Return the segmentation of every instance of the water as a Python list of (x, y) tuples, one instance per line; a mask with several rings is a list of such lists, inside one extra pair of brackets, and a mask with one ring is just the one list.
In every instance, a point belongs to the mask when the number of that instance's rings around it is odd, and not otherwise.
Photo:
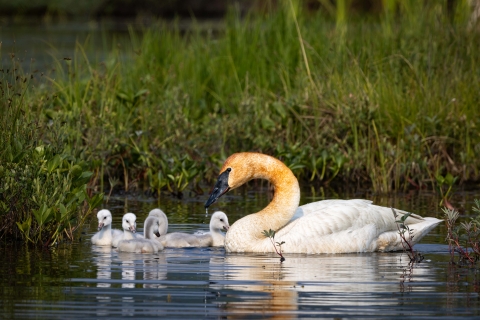
[[(167, 249), (157, 254), (138, 254), (120, 253), (109, 248), (92, 247), (89, 240), (96, 231), (97, 222), (93, 215), (78, 242), (62, 243), (50, 249), (32, 249), (19, 244), (0, 244), (0, 310), (2, 318), (117, 318), (121, 317), (150, 318), (284, 318), (445, 318), (472, 317), (480, 314), (478, 277), (475, 270), (456, 269), (449, 265), (449, 256), (445, 242), (445, 228), (441, 223), (416, 247), (425, 257), (424, 261), (411, 268), (404, 253), (376, 253), (329, 255), (311, 255), (285, 254), (286, 261), (281, 264), (277, 254), (226, 254), (222, 248)], [(23, 27), (2, 24), (0, 31), (3, 52), (2, 65), (9, 65), (9, 53), (14, 51), (28, 72), (37, 68), (44, 72), (54, 59), (60, 60), (73, 57), (75, 41), (84, 42), (91, 33), (101, 48), (109, 47), (103, 30), (96, 23), (86, 24), (45, 24)], [(114, 214), (114, 227), (119, 228), (122, 214), (133, 211), (142, 223), (151, 209), (159, 207), (166, 211), (170, 224), (169, 231), (208, 230), (208, 220), (203, 205), (208, 196), (204, 195), (181, 200), (165, 197), (158, 199), (141, 199), (134, 197), (115, 197), (103, 205)], [(388, 197), (377, 197), (369, 193), (339, 194), (311, 188), (303, 192), (302, 204), (326, 198), (369, 198), (381, 205), (392, 206), (426, 216), (443, 217), (438, 205), (440, 199), (433, 194), (415, 192)], [(270, 201), (271, 194), (264, 188), (233, 191), (223, 197), (211, 207), (211, 211), (220, 210), (227, 212), (231, 223), (246, 214), (260, 210)], [(474, 198), (480, 198), (478, 192), (461, 192), (450, 201), (460, 209), (470, 209)], [(127, 36), (126, 30), (114, 25), (110, 30)], [(467, 218), (462, 210), (462, 219)]]
[(64, 65), (64, 60), (75, 60), (84, 61), (84, 57), (75, 51), (77, 44), (83, 48), (90, 63), (106, 60), (106, 52), (110, 52), (113, 47), (119, 49), (120, 57), (127, 48), (132, 50), (129, 38), (129, 25), (132, 31), (138, 29), (142, 24), (138, 21), (119, 20), (87, 21), (64, 20), (54, 21), (47, 21), (33, 17), (28, 19), (17, 21), (13, 19), (0, 19), (0, 67), (5, 68), (14, 68), (11, 61), (12, 56), (25, 73), (43, 74), (56, 77), (55, 70), (57, 66), (57, 61)]
[[(96, 220), (93, 216), (80, 241), (71, 244), (63, 243), (51, 249), (30, 249), (18, 244), (1, 246), (1, 313), (6, 318), (117, 318), (121, 317), (170, 318), (281, 318), (406, 318), (452, 318), (480, 316), (479, 289), (475, 270), (456, 269), (449, 265), (448, 247), (444, 243), (443, 225), (435, 229), (416, 247), (425, 257), (424, 261), (412, 267), (404, 253), (323, 254), (319, 255), (286, 254), (286, 261), (282, 264), (276, 254), (226, 254), (223, 248), (203, 248), (167, 249), (157, 254), (142, 254), (120, 253), (113, 249), (92, 246), (89, 240), (96, 230)], [(114, 198), (104, 205), (112, 210), (114, 217), (114, 227), (119, 227), (122, 214), (128, 211), (136, 212), (141, 223), (151, 209), (158, 206), (165, 210), (171, 223), (170, 231), (190, 231), (209, 228), (202, 207), (207, 195), (182, 201), (163, 197), (160, 203), (156, 199)], [(226, 210), (232, 223), (246, 212), (253, 212), (262, 208), (270, 199), (267, 190), (250, 192), (243, 189), (223, 197), (211, 210)], [(419, 214), (434, 216), (440, 214), (431, 204), (439, 200), (428, 193), (374, 199), (383, 204), (396, 203), (399, 208), (412, 210), (415, 205)], [(476, 194), (462, 193), (452, 203), (464, 203), (469, 208)], [(302, 204), (322, 197), (305, 191)], [(345, 195), (350, 199), (356, 195)], [(138, 229), (143, 230), (140, 222)]]

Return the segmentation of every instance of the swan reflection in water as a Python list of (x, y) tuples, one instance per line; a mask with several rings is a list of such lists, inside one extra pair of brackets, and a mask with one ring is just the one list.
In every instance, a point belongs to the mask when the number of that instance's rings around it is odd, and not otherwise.
[[(223, 258), (211, 258), (210, 263), (210, 274), (211, 288), (217, 290), (231, 289), (250, 292), (247, 294), (233, 294), (224, 306), (229, 314), (260, 314), (283, 318), (302, 313), (308, 314), (317, 313), (324, 315), (333, 315), (341, 309), (342, 314), (358, 314), (358, 312), (374, 312), (376, 306), (399, 306), (401, 295), (392, 296), (393, 293), (402, 293), (410, 280), (435, 281), (427, 261), (412, 268), (409, 264), (409, 259), (404, 253), (367, 253), (365, 254), (317, 255), (288, 255), (284, 263), (280, 263), (278, 256), (232, 254), (228, 254)], [(432, 287), (424, 285), (413, 289), (431, 291)], [(410, 278), (405, 278), (405, 274), (410, 274)]]

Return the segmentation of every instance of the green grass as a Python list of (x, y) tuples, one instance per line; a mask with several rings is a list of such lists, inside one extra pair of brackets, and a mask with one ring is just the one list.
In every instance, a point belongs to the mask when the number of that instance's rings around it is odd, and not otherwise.
[[(343, 12), (336, 21), (319, 13), (306, 13), (294, 2), (287, 1), (275, 11), (241, 17), (231, 10), (221, 31), (196, 23), (185, 33), (177, 25), (160, 22), (141, 33), (131, 31), (131, 41), (128, 45), (113, 47), (105, 60), (97, 62), (87, 59), (88, 43), (79, 45), (72, 60), (59, 61), (47, 91), (25, 89), (22, 113), (9, 115), (24, 124), (34, 121), (39, 129), (29, 133), (44, 139), (46, 125), (50, 123), (60, 134), (58, 143), (63, 147), (51, 154), (68, 154), (92, 173), (92, 184), (103, 190), (142, 190), (157, 193), (164, 191), (181, 196), (186, 189), (201, 193), (201, 183), (214, 180), (222, 162), (229, 154), (239, 151), (259, 151), (279, 157), (288, 164), (303, 183), (361, 186), (379, 192), (394, 192), (414, 187), (441, 188), (439, 177), (451, 176), (453, 182), (478, 181), (480, 143), (478, 110), (480, 95), (479, 35), (467, 29), (467, 17), (459, 9), (453, 20), (446, 15), (442, 2), (405, 2), (396, 16), (389, 12), (379, 18), (348, 19)], [(3, 140), (2, 144), (12, 149), (13, 140)]]

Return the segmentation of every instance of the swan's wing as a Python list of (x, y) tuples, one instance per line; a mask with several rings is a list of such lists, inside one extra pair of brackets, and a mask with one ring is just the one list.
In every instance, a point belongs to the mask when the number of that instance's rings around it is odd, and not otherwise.
[[(372, 210), (376, 213), (374, 217), (376, 221), (376, 216), (380, 215), (388, 219), (394, 218), (392, 208), (375, 206), (371, 200), (359, 199), (343, 200), (332, 199), (334, 200), (325, 200), (309, 203), (298, 207), (292, 219), (294, 220), (307, 215), (316, 214), (322, 212), (327, 209), (337, 210), (342, 207), (353, 208), (351, 207), (358, 209), (360, 214), (363, 212)], [(425, 219), (415, 213), (410, 213), (410, 215), (405, 222), (407, 225), (421, 222)], [(398, 215), (397, 220), (407, 212), (403, 210), (394, 209), (397, 215)]]
[[(285, 241), (283, 248), (287, 249), (291, 247), (292, 252), (298, 252), (299, 248), (303, 252), (333, 252), (337, 253), (346, 252), (356, 252), (381, 250), (377, 241), (382, 234), (388, 233), (389, 237), (384, 237), (384, 247), (388, 247), (391, 241), (397, 241), (397, 225), (391, 208), (377, 206), (366, 200), (326, 200), (312, 203), (299, 207), (293, 219), (281, 229), (277, 231), (275, 241)], [(441, 221), (432, 217), (428, 221), (417, 215), (411, 215), (405, 222), (414, 229), (429, 230)], [(397, 214), (401, 216), (407, 212), (396, 209)], [(425, 233), (420, 232), (416, 240), (417, 242)]]

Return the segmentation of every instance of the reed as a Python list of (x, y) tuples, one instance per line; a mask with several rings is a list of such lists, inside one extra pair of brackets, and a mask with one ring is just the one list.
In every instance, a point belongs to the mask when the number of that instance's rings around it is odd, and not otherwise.
[[(55, 74), (45, 92), (27, 92), (22, 96), (31, 107), (16, 115), (24, 124), (35, 119), (42, 126), (49, 123), (62, 128), (62, 145), (74, 159), (83, 162), (103, 191), (115, 187), (130, 191), (168, 192), (181, 197), (186, 190), (197, 194), (202, 192), (201, 184), (214, 179), (222, 162), (229, 154), (239, 151), (259, 151), (277, 156), (287, 163), (302, 182), (314, 184), (349, 185), (370, 188), (379, 193), (405, 190), (409, 188), (431, 188), (448, 195), (453, 185), (468, 180), (478, 180), (480, 143), (478, 110), (480, 86), (478, 54), (479, 36), (468, 29), (467, 15), (457, 15), (453, 22), (448, 18), (442, 3), (411, 1), (405, 2), (387, 1), (386, 13), (379, 18), (349, 18), (346, 12), (330, 12), (333, 18), (320, 12), (307, 14), (295, 0), (280, 2), (279, 8), (261, 14), (255, 13), (242, 17), (234, 10), (229, 12), (221, 29), (195, 22), (185, 31), (176, 23), (159, 22), (141, 33), (131, 31), (130, 43), (109, 49), (108, 57), (98, 62), (88, 57), (89, 43), (80, 44), (71, 60), (58, 61)], [(44, 103), (39, 103), (39, 95), (56, 97)], [(13, 141), (2, 142), (11, 148)], [(452, 177), (442, 182), (437, 177)]]
[[(326, 171), (321, 180), (328, 182), (349, 176), (347, 172), (355, 173), (349, 180), (366, 180), (379, 192), (388, 192), (395, 188), (408, 187), (408, 178), (419, 184), (431, 182), (436, 173), (462, 175), (462, 169), (443, 160), (454, 157), (453, 150), (463, 150), (465, 160), (473, 160), (478, 138), (467, 133), (477, 124), (474, 116), (478, 85), (472, 70), (479, 70), (472, 53), (478, 39), (460, 27), (455, 33), (436, 21), (433, 8), (427, 16), (409, 7), (408, 15), (396, 22), (395, 29), (385, 34), (381, 24), (369, 21), (359, 22), (349, 30), (344, 40), (338, 39), (338, 24), (330, 24), (319, 16), (307, 18), (291, 0), (282, 8), (263, 17), (252, 15), (242, 20), (233, 11), (228, 15), (223, 33), (213, 34), (196, 27), (184, 34), (174, 25), (172, 29), (162, 25), (152, 28), (136, 41), (138, 55), (134, 56), (130, 65), (115, 64), (103, 72), (115, 74), (115, 83), (105, 82), (109, 77), (90, 78), (91, 85), (103, 95), (84, 94), (94, 104), (110, 109), (110, 114), (100, 113), (100, 122), (93, 119), (82, 125), (98, 129), (121, 123), (122, 127), (104, 134), (106, 145), (111, 146), (113, 137), (123, 142), (118, 150), (110, 148), (109, 153), (120, 154), (141, 170), (148, 167), (154, 176), (166, 162), (160, 160), (163, 152), (178, 158), (186, 156), (193, 160), (208, 159), (207, 154), (222, 157), (238, 150), (255, 150), (274, 154), (297, 143), (297, 152), (292, 155), (300, 176), (312, 176), (317, 169), (310, 159), (327, 152)], [(76, 93), (85, 91), (85, 85), (76, 80), (75, 87), (69, 90), (68, 97), (76, 97)], [(88, 106), (84, 98), (77, 97), (76, 103), (64, 98), (66, 105)], [(453, 122), (454, 126), (465, 128), (464, 133), (442, 124)], [(403, 145), (407, 148), (397, 152), (397, 145)], [(467, 179), (476, 177), (465, 172)], [(414, 27), (409, 26), (412, 20), (417, 21)], [(88, 114), (93, 108), (82, 108)]]

